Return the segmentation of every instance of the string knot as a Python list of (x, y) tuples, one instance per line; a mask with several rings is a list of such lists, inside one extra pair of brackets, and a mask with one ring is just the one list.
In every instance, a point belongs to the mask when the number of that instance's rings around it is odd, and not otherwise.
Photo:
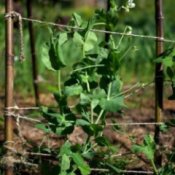
[(13, 11), (10, 12), (5, 14), (5, 17), (6, 19), (11, 18), (18, 20), (20, 18), (22, 18), (20, 13)]
[(17, 20), (19, 27), (19, 32), (20, 46), (19, 60), (22, 61), (24, 60), (24, 46), (23, 37), (24, 39), (23, 34), (23, 29), (22, 18), (21, 14), (15, 11), (12, 11), (6, 14), (5, 15), (5, 19), (7, 20), (9, 18), (14, 19), (12, 20), (16, 22)]

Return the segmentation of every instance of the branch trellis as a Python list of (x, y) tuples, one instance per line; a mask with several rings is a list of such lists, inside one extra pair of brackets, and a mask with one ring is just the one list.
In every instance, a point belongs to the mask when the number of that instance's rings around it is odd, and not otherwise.
[[(20, 137), (23, 143), (21, 144), (25, 144), (25, 141), (22, 135), (20, 123), (21, 120), (26, 120), (33, 123), (39, 123), (44, 122), (39, 119), (31, 118), (24, 114), (20, 114), (21, 109), (23, 111), (40, 110), (40, 107), (19, 107), (13, 105), (13, 88), (14, 78), (13, 73), (14, 69), (13, 60), (13, 21), (17, 20), (19, 24), (19, 32), (20, 36), (19, 40), (20, 50), (20, 57), (22, 61), (24, 54), (23, 29), (23, 21), (32, 23), (36, 23), (45, 26), (43, 25), (55, 26), (60, 28), (78, 30), (82, 30), (82, 28), (45, 21), (40, 20), (31, 18), (27, 18), (22, 16), (18, 13), (13, 10), (13, 0), (6, 0), (6, 12), (5, 16), (6, 22), (6, 76), (5, 107), (4, 111), (5, 121), (5, 140), (4, 146), (6, 150), (4, 157), (0, 163), (5, 164), (6, 168), (6, 174), (13, 175), (14, 168), (14, 164), (23, 164), (27, 166), (33, 166), (37, 167), (38, 165), (28, 161), (24, 158), (29, 155), (33, 156), (37, 156), (52, 157), (53, 155), (36, 152), (19, 152), (14, 148), (15, 142), (13, 138), (13, 119), (15, 119), (19, 137)], [(156, 108), (155, 106), (156, 113), (155, 122), (132, 122), (124, 123), (120, 122), (112, 123), (107, 122), (105, 125), (108, 127), (117, 126), (138, 126), (151, 125), (155, 126), (155, 141), (159, 144), (160, 125), (165, 124), (160, 116), (162, 111), (162, 103), (163, 87), (160, 91), (160, 84), (163, 85), (162, 72), (162, 68), (161, 64), (156, 65), (155, 81), (147, 83), (143, 83), (135, 85), (122, 93), (126, 93), (126, 99), (138, 93), (142, 90), (155, 85), (156, 100)], [(156, 44), (156, 53), (158, 57), (163, 51), (163, 43), (175, 43), (175, 40), (168, 39), (163, 37), (163, 31), (162, 0), (155, 0), (156, 16), (157, 23), (156, 24), (156, 36), (148, 35), (141, 35), (132, 33), (120, 32), (114, 32), (106, 30), (96, 29), (92, 29), (90, 30), (97, 33), (110, 34), (116, 36), (116, 35), (132, 37), (139, 38), (146, 40), (155, 40)], [(150, 171), (141, 171), (123, 170), (118, 173), (143, 174), (154, 174)], [(105, 172), (109, 172), (109, 169), (98, 169), (92, 168), (91, 171)], [(157, 156), (157, 160), (159, 159), (161, 155)], [(15, 159), (16, 155), (18, 155), (18, 159)]]

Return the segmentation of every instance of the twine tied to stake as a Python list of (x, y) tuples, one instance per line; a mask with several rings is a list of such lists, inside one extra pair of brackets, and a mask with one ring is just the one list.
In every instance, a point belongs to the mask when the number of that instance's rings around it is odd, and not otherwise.
[(13, 11), (10, 12), (6, 14), (5, 15), (5, 19), (11, 18), (12, 19), (15, 21), (17, 21), (19, 26), (19, 33), (20, 47), (19, 60), (22, 61), (24, 60), (24, 48), (23, 33), (23, 28), (22, 17), (20, 13)]

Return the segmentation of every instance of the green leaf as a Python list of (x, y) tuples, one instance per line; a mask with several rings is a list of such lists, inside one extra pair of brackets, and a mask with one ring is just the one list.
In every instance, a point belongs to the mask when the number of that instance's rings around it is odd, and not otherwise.
[(83, 45), (84, 43), (83, 39), (81, 35), (79, 33), (75, 32), (74, 35), (74, 41)]
[(79, 153), (72, 153), (72, 158), (75, 163), (78, 167), (78, 168), (80, 171), (82, 175), (89, 175), (91, 172), (89, 165), (87, 164)]
[(106, 137), (102, 136), (98, 137), (95, 139), (96, 143), (100, 146), (110, 146), (110, 142), (109, 141)]
[(80, 75), (81, 79), (82, 82), (87, 83), (89, 80), (89, 76), (87, 75)]
[(83, 48), (83, 40), (79, 39), (82, 37), (77, 33), (74, 33), (74, 36), (71, 38), (70, 38), (63, 43), (62, 44), (58, 43), (57, 48), (57, 56), (62, 65), (69, 66), (71, 66), (77, 62), (83, 59), (84, 55)]
[(96, 135), (103, 130), (103, 127), (101, 125), (95, 124), (92, 124), (88, 125), (83, 125), (82, 128), (88, 135), (92, 136), (93, 134), (93, 136)]
[(79, 127), (80, 126), (90, 125), (89, 121), (88, 121), (84, 119), (77, 119), (76, 123)]
[(94, 33), (96, 32), (88, 31), (85, 36), (84, 50), (87, 52), (95, 48), (97, 44), (97, 40), (98, 41), (96, 34)]
[(106, 98), (106, 91), (105, 93), (104, 89), (97, 88), (93, 91), (92, 98), (92, 99), (96, 99), (100, 100), (104, 98)]
[(115, 96), (121, 92), (123, 84), (122, 82), (119, 78), (118, 76), (116, 79), (116, 80), (113, 81), (111, 87), (111, 96), (115, 95), (113, 96)]
[(70, 142), (66, 141), (61, 147), (59, 154), (59, 156), (68, 155), (66, 156), (71, 156), (72, 152), (71, 150), (71, 146)]
[(62, 172), (66, 173), (67, 169), (68, 171), (70, 167), (70, 160), (69, 155), (68, 157), (65, 153), (62, 157), (61, 166), (61, 173), (64, 173)]
[(57, 123), (57, 118), (60, 114), (52, 110), (47, 107), (41, 107), (41, 110), (43, 114), (43, 117), (51, 123)]
[(73, 14), (73, 19), (75, 23), (77, 26), (81, 26), (83, 22), (82, 18), (81, 17), (81, 16), (76, 13)]
[(85, 104), (89, 104), (91, 100), (89, 96), (87, 94), (81, 93), (80, 96), (80, 104), (85, 105)]
[(64, 43), (68, 40), (68, 36), (66, 32), (62, 33), (59, 33), (59, 36), (58, 41), (59, 45), (65, 44)]
[(83, 90), (82, 86), (78, 85), (75, 85), (71, 86), (66, 86), (65, 89), (65, 95), (67, 96), (71, 96), (80, 95)]
[(124, 107), (125, 107), (124, 102), (124, 100), (122, 96), (117, 96), (119, 97), (112, 98), (108, 100), (109, 99), (102, 99), (100, 103), (101, 108), (105, 110), (105, 111), (112, 112), (118, 112), (120, 110)]
[(57, 127), (55, 133), (58, 135), (67, 135), (72, 133), (74, 129), (74, 126), (70, 124), (66, 126), (61, 126)]
[(162, 60), (163, 65), (167, 67), (171, 67), (173, 65), (173, 61), (171, 57), (167, 57), (163, 59)]
[(47, 69), (54, 71), (56, 70), (52, 67), (52, 66), (49, 56), (49, 52), (48, 54), (49, 50), (49, 46), (45, 44), (43, 44), (41, 51), (41, 56), (43, 64), (45, 65)]
[(63, 67), (64, 67), (64, 65), (60, 60), (57, 54), (57, 45), (59, 45), (58, 41), (55, 41), (54, 38), (51, 38), (49, 51), (48, 54), (49, 52), (49, 57), (51, 64), (51, 65), (54, 70), (58, 70)]
[(91, 101), (91, 106), (93, 110), (99, 103), (99, 100), (98, 99), (94, 99)]
[(98, 52), (100, 58), (104, 58), (107, 59), (109, 52), (109, 50), (105, 48), (101, 47), (99, 47)]
[(142, 145), (134, 145), (132, 146), (132, 150), (136, 153), (142, 153), (146, 156), (148, 160), (153, 161), (154, 161), (154, 155), (156, 148), (156, 147), (153, 137), (151, 135), (147, 135), (144, 137), (144, 141)]
[(55, 125), (56, 129), (55, 128), (55, 133), (59, 135), (65, 135), (69, 134), (73, 132), (75, 122), (75, 118), (74, 115), (70, 114), (72, 115), (66, 115), (68, 116), (64, 115), (58, 115), (56, 119), (57, 119), (57, 124)]
[(157, 63), (161, 63), (166, 67), (171, 67), (173, 64), (173, 57), (175, 54), (175, 52), (174, 48), (169, 48), (171, 49), (168, 49), (161, 54), (158, 58), (156, 58), (155, 62)]

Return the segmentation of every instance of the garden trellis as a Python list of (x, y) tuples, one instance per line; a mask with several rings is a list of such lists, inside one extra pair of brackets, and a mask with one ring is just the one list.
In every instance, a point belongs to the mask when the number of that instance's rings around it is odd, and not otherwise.
[[(14, 144), (13, 135), (13, 119), (15, 118), (19, 136), (25, 143), (22, 136), (20, 133), (20, 120), (28, 120), (28, 121), (40, 123), (41, 121), (37, 119), (30, 118), (24, 115), (20, 115), (20, 109), (27, 110), (37, 110), (40, 108), (34, 107), (30, 107), (26, 108), (14, 106), (13, 97), (13, 91), (14, 77), (13, 73), (14, 69), (13, 58), (14, 57), (13, 50), (13, 21), (16, 20), (20, 23), (20, 47), (21, 51), (20, 56), (24, 55), (23, 54), (23, 38), (22, 23), (25, 21), (29, 22), (30, 26), (30, 32), (32, 37), (32, 23), (37, 23), (43, 25), (47, 25), (56, 26), (60, 28), (68, 28), (76, 30), (82, 30), (82, 28), (66, 25), (49, 22), (36, 19), (30, 18), (30, 9), (28, 9), (28, 18), (23, 17), (18, 13), (13, 10), (13, 0), (6, 0), (6, 16), (5, 14), (6, 21), (6, 77), (5, 100), (5, 113), (4, 111), (5, 119), (5, 142), (6, 154), (4, 157), (4, 161), (6, 165), (6, 175), (13, 175), (13, 166), (16, 162), (20, 164), (22, 163), (28, 166), (38, 166), (29, 162), (15, 160), (13, 156), (15, 151), (13, 148)], [(129, 125), (155, 125), (155, 141), (158, 145), (159, 143), (160, 125), (164, 124), (162, 119), (163, 101), (163, 71), (162, 66), (159, 62), (156, 66), (155, 79), (155, 93), (156, 97), (155, 102), (155, 122), (147, 122), (143, 123), (139, 122), (131, 123), (106, 123), (106, 126), (111, 126), (118, 125), (116, 126)], [(144, 35), (122, 32), (114, 32), (106, 30), (95, 29), (91, 29), (93, 32), (115, 35), (134, 37), (145, 39), (154, 40), (156, 41), (156, 55), (159, 56), (163, 53), (163, 43), (166, 42), (171, 43), (175, 43), (175, 40), (165, 39), (163, 35), (163, 23), (162, 0), (155, 0), (156, 14), (156, 36)], [(128, 96), (132, 95), (133, 93), (137, 93), (140, 89), (144, 89), (148, 87), (154, 83), (152, 82), (150, 83), (138, 85), (138, 87), (129, 90)], [(119, 170), (120, 173), (145, 174), (153, 174), (153, 172)], [(34, 79), (38, 78), (37, 77), (36, 68), (36, 59), (33, 54), (34, 74)], [(29, 155), (29, 154), (35, 156), (43, 156), (48, 157), (53, 155), (24, 152)], [(161, 156), (158, 151), (155, 156), (157, 161), (157, 165), (161, 166), (161, 162), (159, 161)], [(92, 167), (91, 171), (99, 171), (108, 172), (108, 169), (93, 169)], [(38, 90), (35, 85), (35, 91), (38, 100)], [(32, 53), (35, 53), (35, 48), (31, 46), (32, 51)], [(35, 41), (31, 40), (31, 45), (32, 46)], [(16, 154), (20, 154), (17, 151)], [(22, 155), (20, 156), (26, 156)]]

